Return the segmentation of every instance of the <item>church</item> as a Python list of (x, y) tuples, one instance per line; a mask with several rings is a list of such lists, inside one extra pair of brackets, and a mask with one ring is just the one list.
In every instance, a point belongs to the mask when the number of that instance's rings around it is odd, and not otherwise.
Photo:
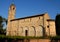
[(55, 20), (54, 19), (50, 19), (50, 15), (49, 17), (48, 13), (45, 13), (31, 16), (24, 17), (15, 19), (16, 8), (15, 4), (11, 4), (9, 8), (8, 15), (8, 22), (6, 31), (6, 35), (9, 36), (37, 36), (35, 37), (39, 36), (37, 37), (44, 36), (56, 36), (55, 22)]

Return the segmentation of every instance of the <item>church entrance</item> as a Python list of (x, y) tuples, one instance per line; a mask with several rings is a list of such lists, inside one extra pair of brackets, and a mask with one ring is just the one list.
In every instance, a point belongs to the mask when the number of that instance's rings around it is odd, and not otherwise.
[(28, 36), (28, 30), (25, 30), (25, 36)]

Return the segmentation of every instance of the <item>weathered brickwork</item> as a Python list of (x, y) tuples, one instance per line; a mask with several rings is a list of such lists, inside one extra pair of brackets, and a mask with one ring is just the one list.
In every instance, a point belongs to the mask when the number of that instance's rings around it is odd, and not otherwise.
[(9, 21), (15, 18), (15, 16), (16, 8), (14, 4), (10, 4), (12, 5), (9, 7), (9, 9), (8, 16), (9, 14), (8, 19), (8, 23), (6, 31), (7, 31), (6, 34), (7, 36), (8, 34), (11, 35), (12, 31), (11, 30), (12, 26), (10, 25), (13, 24)]
[[(15, 12), (16, 8), (14, 4), (12, 4), (9, 9), (8, 23), (7, 27), (7, 31), (6, 35), (15, 36), (44, 36), (44, 35), (48, 36), (52, 35), (55, 36), (56, 35), (55, 26), (55, 21), (50, 21), (52, 20), (48, 21), (46, 21), (50, 19), (49, 15), (48, 14), (48, 13), (43, 14), (39, 15), (37, 15), (26, 17), (15, 19)], [(53, 24), (52, 25), (52, 23), (53, 23)], [(49, 24), (50, 24), (50, 25), (49, 26)], [(52, 30), (53, 30), (53, 31), (52, 32)]]
[(52, 36), (55, 36), (56, 35), (55, 30), (56, 32), (55, 25), (55, 21), (50, 21), (48, 22), (49, 26), (49, 29), (50, 33), (48, 33)]

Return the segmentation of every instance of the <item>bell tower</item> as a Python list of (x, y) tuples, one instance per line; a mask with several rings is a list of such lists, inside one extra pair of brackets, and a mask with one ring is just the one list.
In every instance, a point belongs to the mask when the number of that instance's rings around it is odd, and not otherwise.
[(16, 8), (14, 4), (12, 3), (9, 8), (8, 19), (9, 21), (15, 18)]
[(9, 8), (8, 15), (8, 22), (6, 31), (6, 35), (11, 35), (12, 33), (11, 29), (12, 29), (11, 23), (12, 25), (11, 20), (14, 19), (15, 19), (16, 8), (14, 4), (12, 3)]

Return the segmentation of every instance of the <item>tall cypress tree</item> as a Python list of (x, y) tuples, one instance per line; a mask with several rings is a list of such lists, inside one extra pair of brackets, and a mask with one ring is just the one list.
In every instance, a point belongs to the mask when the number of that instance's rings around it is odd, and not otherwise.
[(60, 35), (60, 14), (56, 15), (55, 21), (56, 25), (56, 34), (59, 35)]

